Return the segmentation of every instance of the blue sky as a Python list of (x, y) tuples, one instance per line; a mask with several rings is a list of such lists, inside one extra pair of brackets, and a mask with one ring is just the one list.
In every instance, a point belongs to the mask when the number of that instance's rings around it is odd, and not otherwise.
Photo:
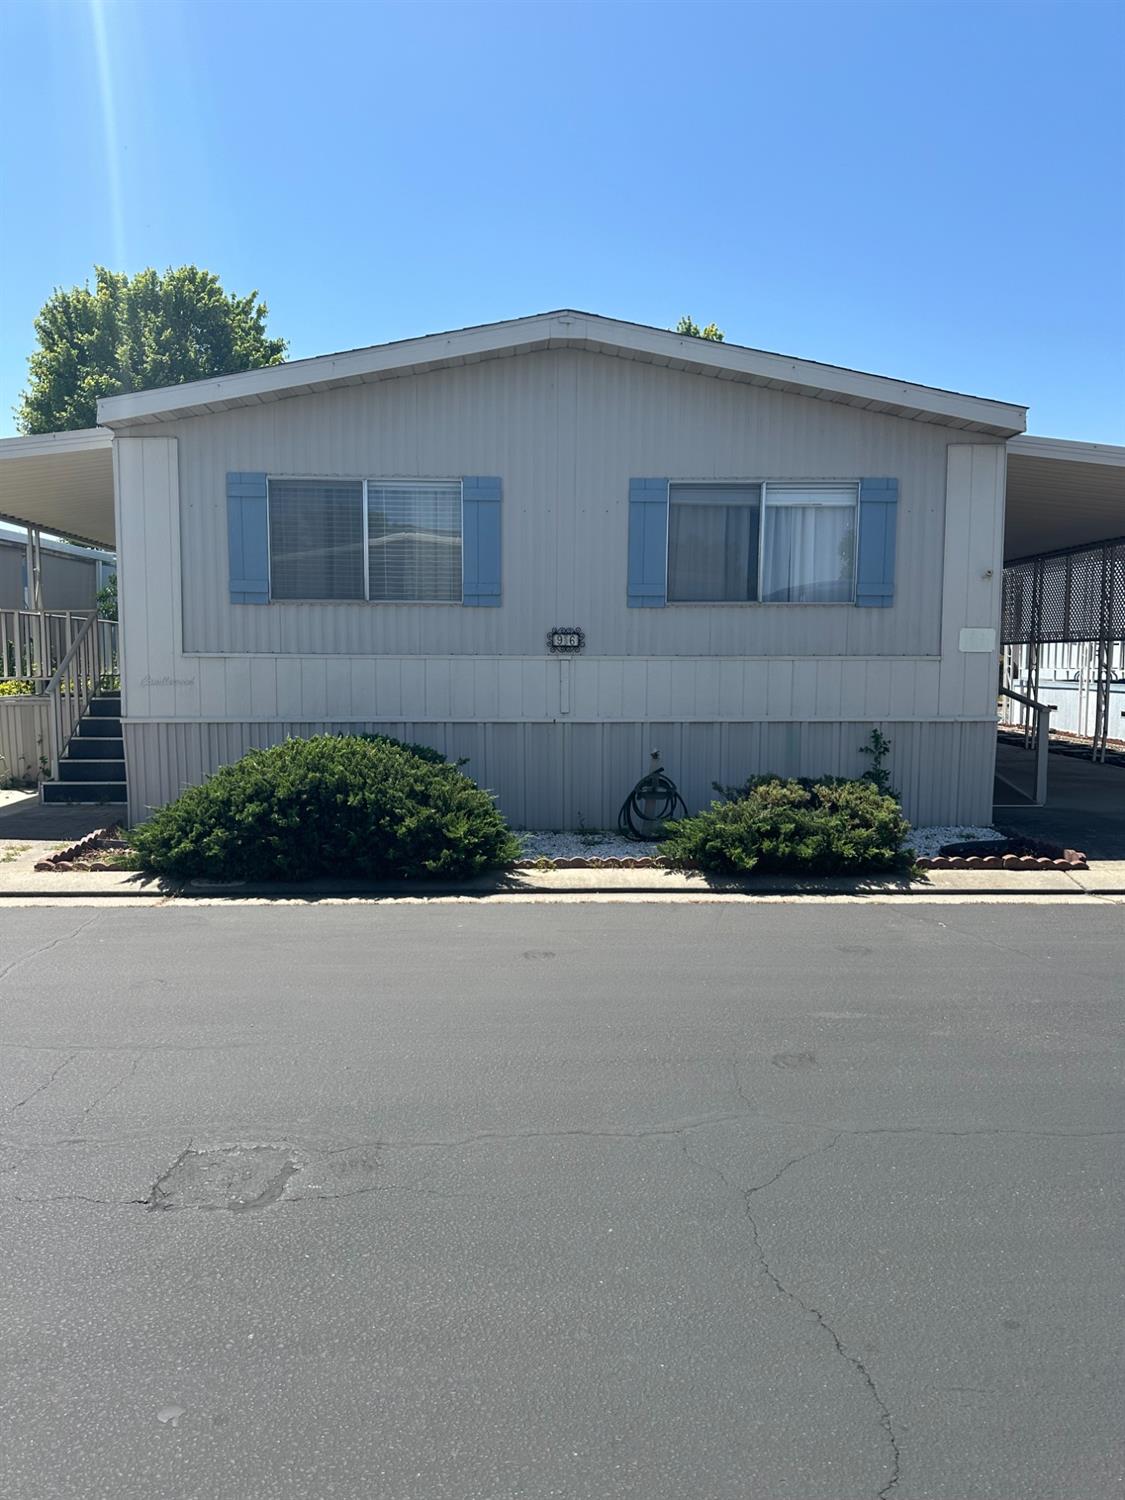
[(178, 0), (8, 0), (0, 15), (0, 166), (4, 224), (0, 242), (0, 432), (11, 433), (36, 311), (54, 286), (81, 283), (97, 261), (128, 270), (195, 261), (240, 293), (258, 287), (293, 358), (565, 306), (666, 326), (684, 312), (724, 327), (728, 340), (1028, 404), (1033, 432), (1125, 443), (1125, 120), (1119, 67), (1125, 51), (1125, 8), (1117, 4), (801, 4), (480, 4), (182, 3)]

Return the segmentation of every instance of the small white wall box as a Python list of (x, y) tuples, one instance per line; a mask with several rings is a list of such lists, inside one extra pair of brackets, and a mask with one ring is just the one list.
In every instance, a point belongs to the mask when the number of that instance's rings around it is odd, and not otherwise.
[(991, 653), (997, 649), (996, 632), (994, 628), (972, 627), (968, 627), (960, 629), (959, 648), (962, 653)]

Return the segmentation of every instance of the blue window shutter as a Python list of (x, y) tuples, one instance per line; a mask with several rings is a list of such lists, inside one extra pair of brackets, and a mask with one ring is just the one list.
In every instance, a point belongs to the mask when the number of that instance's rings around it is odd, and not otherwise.
[(501, 547), (501, 478), (486, 476), (467, 476), (462, 478), (463, 522), (463, 605), (475, 607), (500, 607), (502, 592)]
[(269, 565), (267, 475), (262, 473), (228, 472), (227, 488), (230, 602), (236, 604), (269, 604)]
[(669, 481), (664, 478), (632, 478), (629, 482), (628, 574), (627, 604), (631, 608), (665, 607), (667, 600), (667, 550), (669, 495)]
[(855, 604), (862, 607), (890, 608), (894, 601), (894, 589), (898, 480), (891, 478), (863, 478), (860, 483), (859, 524)]

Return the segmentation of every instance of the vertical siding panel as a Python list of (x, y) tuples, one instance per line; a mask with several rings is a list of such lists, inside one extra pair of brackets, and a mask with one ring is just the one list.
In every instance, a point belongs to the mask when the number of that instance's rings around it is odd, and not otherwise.
[(714, 659), (705, 659), (693, 664), (695, 669), (692, 674), (694, 683), (694, 706), (692, 711), (697, 718), (716, 718), (720, 711), (720, 683), (719, 662)]
[(671, 713), (672, 703), (672, 663), (668, 661), (650, 660), (647, 664), (647, 716), (654, 719)]
[(448, 718), (451, 712), (452, 686), (451, 663), (447, 660), (428, 659), (425, 664), (425, 713), (427, 717), (437, 719)]
[(746, 711), (744, 701), (744, 662), (736, 658), (720, 659), (716, 664), (718, 671), (718, 683), (716, 716), (724, 719), (742, 717)]
[(324, 658), (308, 657), (301, 660), (301, 716), (310, 720), (321, 720), (325, 717), (327, 697), (327, 683), (326, 664)]
[(349, 664), (350, 672), (349, 717), (360, 719), (369, 719), (376, 713), (376, 665), (373, 660), (352, 657)]
[(889, 660), (872, 660), (866, 663), (866, 699), (864, 716), (874, 719), (883, 719), (889, 716), (891, 700), (891, 664)]
[[(522, 664), (519, 660), (503, 660), (498, 663), (498, 717), (502, 720), (520, 719), (522, 713), (523, 689)], [(509, 740), (504, 743), (509, 747), (513, 742)]]
[(624, 660), (621, 664), (621, 695), (619, 712), (622, 718), (632, 720), (644, 719), (647, 709), (647, 665), (642, 661)]
[(381, 659), (376, 662), (376, 693), (375, 697), (376, 711), (379, 718), (390, 718), (402, 713), (403, 707), (401, 662), (398, 658)]
[(521, 664), (521, 689), (519, 714), (523, 717), (543, 719), (547, 713), (547, 667), (554, 664), (543, 661), (525, 661)]
[(300, 660), (295, 658), (275, 658), (278, 707), (278, 717), (284, 719), (291, 719), (299, 715), (302, 710), (302, 665)]
[(837, 719), (842, 711), (842, 690), (843, 680), (842, 661), (838, 660), (822, 660), (816, 664), (815, 713), (818, 719)]
[(596, 711), (597, 717), (605, 719), (620, 719), (622, 715), (623, 683), (624, 674), (622, 661), (609, 659), (601, 661), (598, 666)]
[(785, 658), (767, 662), (767, 679), (766, 712), (771, 719), (786, 719), (792, 717), (794, 711), (793, 662)]
[(450, 683), (450, 712), (454, 718), (472, 719), (477, 715), (477, 698), (474, 691), (475, 683), (474, 663), (466, 661), (457, 661), (452, 664)]
[(399, 710), (402, 714), (410, 718), (418, 718), (426, 716), (426, 683), (424, 663), (408, 662), (402, 664), (401, 677), (401, 706)]
[(267, 656), (250, 658), (250, 711), (254, 718), (276, 718), (278, 702), (276, 658)]
[(226, 702), (225, 715), (232, 719), (253, 717), (248, 711), (251, 700), (251, 678), (250, 669), (252, 658), (244, 656), (227, 660), (226, 683)]
[(476, 661), (469, 664), (473, 679), (475, 700), (475, 715), (484, 721), (499, 716), (499, 661)]
[(767, 664), (760, 660), (744, 660), (743, 713), (748, 718), (764, 718), (767, 713)]
[(916, 681), (915, 662), (909, 660), (892, 660), (890, 664), (890, 705), (889, 712), (893, 718), (909, 719), (915, 714), (915, 697)]
[(324, 707), (321, 713), (330, 717), (345, 717), (350, 713), (351, 697), (351, 673), (349, 659), (345, 656), (328, 659), (324, 664)]

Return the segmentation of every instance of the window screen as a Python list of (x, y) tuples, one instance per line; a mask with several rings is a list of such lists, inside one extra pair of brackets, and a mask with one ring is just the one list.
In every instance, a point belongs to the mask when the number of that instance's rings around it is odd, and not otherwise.
[(755, 485), (672, 485), (670, 490), (668, 580), (668, 602), (753, 601), (758, 598), (758, 569), (761, 486)]
[(462, 595), (462, 533), (461, 488), (459, 484), (391, 484), (368, 481), (368, 505), (369, 599), (379, 601), (461, 602)]
[(269, 530), (271, 581), (270, 592), (273, 599), (347, 600), (364, 598), (363, 516), (363, 488), (360, 481), (269, 480)]
[(853, 601), (855, 587), (856, 520), (858, 491), (856, 486), (806, 486), (766, 485), (762, 569), (762, 602), (828, 603)]

